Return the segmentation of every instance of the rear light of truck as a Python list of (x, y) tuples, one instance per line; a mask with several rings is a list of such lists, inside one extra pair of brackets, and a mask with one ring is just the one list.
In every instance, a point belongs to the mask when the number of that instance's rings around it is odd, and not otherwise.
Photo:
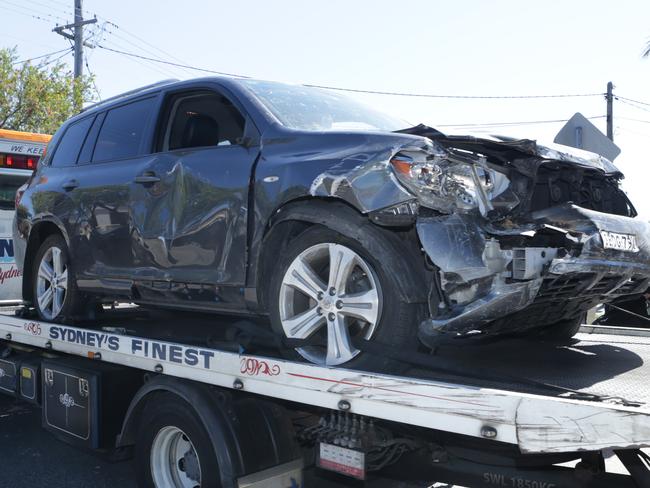
[(22, 169), (31, 170), (35, 170), (37, 166), (39, 158), (38, 156), (33, 156), (10, 154), (6, 154), (4, 155), (0, 155), (0, 168)]

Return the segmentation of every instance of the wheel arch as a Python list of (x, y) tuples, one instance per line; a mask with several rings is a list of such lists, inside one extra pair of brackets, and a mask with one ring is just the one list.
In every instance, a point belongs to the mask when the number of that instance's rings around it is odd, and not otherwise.
[(22, 296), (24, 301), (31, 303), (33, 300), (33, 290), (31, 285), (33, 278), (33, 260), (41, 245), (47, 238), (53, 235), (60, 235), (65, 241), (70, 250), (70, 243), (68, 235), (63, 225), (53, 220), (47, 219), (36, 221), (31, 227), (27, 241), (23, 266)]
[[(342, 234), (356, 239), (369, 249), (376, 245), (385, 245), (390, 247), (396, 255), (401, 256), (406, 272), (419, 276), (423, 275), (419, 269), (424, 267), (424, 256), (418, 261), (417, 255), (422, 253), (414, 229), (391, 230), (373, 224), (368, 217), (347, 202), (337, 198), (309, 198), (296, 200), (286, 203), (275, 211), (265, 230), (255, 264), (256, 268), (256, 280), (257, 300), (263, 310), (268, 310), (268, 302), (265, 291), (269, 278), (272, 274), (278, 252), (286, 246), (289, 241), (308, 228), (315, 225), (322, 225)], [(426, 287), (423, 279), (419, 286), (413, 286), (413, 282), (417, 280), (398, 279), (400, 294), (405, 302), (426, 302)], [(384, 237), (382, 244), (369, 237), (369, 234)]]
[[(263, 464), (274, 463), (279, 464), (293, 460), (300, 456), (300, 451), (290, 434), (290, 421), (283, 408), (272, 402), (242, 395), (235, 397), (231, 392), (204, 384), (167, 376), (155, 376), (142, 386), (133, 398), (124, 419), (121, 432), (117, 438), (116, 447), (127, 447), (135, 444), (139, 424), (146, 412), (147, 405), (160, 399), (160, 394), (173, 394), (190, 405), (207, 431), (217, 457), (221, 481), (221, 486), (235, 488), (239, 477), (270, 467)], [(241, 428), (247, 419), (261, 418), (268, 435), (254, 429), (255, 440), (246, 436), (246, 429)], [(251, 442), (256, 442), (256, 448), (260, 448), (269, 455), (264, 460), (254, 457), (258, 450), (247, 448)]]

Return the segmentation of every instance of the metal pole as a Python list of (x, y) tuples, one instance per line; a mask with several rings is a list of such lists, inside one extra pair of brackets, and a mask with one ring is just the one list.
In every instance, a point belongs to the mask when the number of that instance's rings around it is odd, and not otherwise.
[(613, 88), (613, 84), (610, 80), (607, 85), (607, 92), (606, 96), (607, 106), (607, 114), (606, 118), (607, 130), (607, 137), (613, 142), (613, 92), (612, 94)]
[(82, 0), (74, 0), (74, 77), (79, 79), (83, 74), (83, 25)]

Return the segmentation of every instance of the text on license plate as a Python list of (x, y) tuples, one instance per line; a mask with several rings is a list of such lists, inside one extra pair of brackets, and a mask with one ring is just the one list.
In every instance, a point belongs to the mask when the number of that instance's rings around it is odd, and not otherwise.
[(610, 232), (601, 230), (600, 232), (604, 248), (609, 249), (614, 249), (623, 251), (636, 252), (640, 251), (637, 245), (636, 235), (635, 235)]

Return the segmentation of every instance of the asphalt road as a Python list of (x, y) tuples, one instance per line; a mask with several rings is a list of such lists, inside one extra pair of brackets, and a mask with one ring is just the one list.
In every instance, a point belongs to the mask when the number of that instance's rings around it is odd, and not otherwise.
[(39, 487), (58, 488), (84, 487), (103, 488), (136, 488), (133, 476), (131, 462), (108, 463), (91, 453), (68, 446), (40, 427), (40, 410), (22, 402), (17, 402), (10, 397), (0, 395), (0, 488), (35, 488)]

